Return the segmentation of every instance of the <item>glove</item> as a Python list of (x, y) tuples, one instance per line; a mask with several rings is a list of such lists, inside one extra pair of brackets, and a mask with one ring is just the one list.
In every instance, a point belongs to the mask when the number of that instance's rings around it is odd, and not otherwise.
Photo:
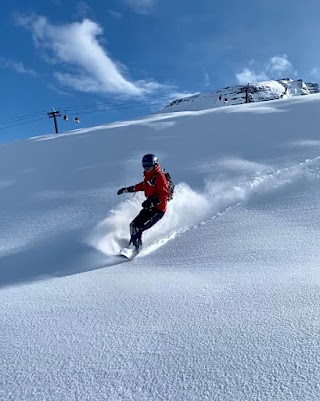
[(159, 204), (158, 200), (154, 198), (150, 197), (148, 198), (142, 203), (142, 207), (146, 209), (152, 209), (155, 205)]
[(132, 192), (134, 192), (134, 186), (129, 186), (131, 187), (125, 187), (118, 190), (117, 195), (119, 195), (123, 193)]
[(159, 204), (160, 204), (159, 198), (158, 195), (154, 195), (154, 196), (149, 197), (142, 203), (142, 207), (146, 209), (150, 209)]
[(128, 188), (122, 188), (118, 190), (117, 195), (118, 195), (128, 192), (127, 189)]
[(151, 209), (153, 206), (153, 202), (148, 198), (143, 202), (142, 203), (142, 207), (145, 209)]

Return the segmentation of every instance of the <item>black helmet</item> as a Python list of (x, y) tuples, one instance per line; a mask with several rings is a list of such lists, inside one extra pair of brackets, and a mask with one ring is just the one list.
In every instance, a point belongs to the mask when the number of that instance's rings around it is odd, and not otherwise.
[(142, 164), (143, 168), (147, 168), (154, 167), (158, 165), (158, 158), (153, 154), (147, 154), (143, 156), (142, 160)]

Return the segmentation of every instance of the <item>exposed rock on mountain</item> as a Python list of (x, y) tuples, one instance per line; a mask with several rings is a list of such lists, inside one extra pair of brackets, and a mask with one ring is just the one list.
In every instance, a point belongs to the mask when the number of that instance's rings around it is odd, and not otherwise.
[(174, 100), (164, 108), (164, 112), (191, 110), (198, 110), (223, 106), (228, 105), (234, 105), (246, 103), (259, 102), (304, 95), (319, 93), (319, 85), (316, 83), (305, 83), (302, 79), (296, 80), (285, 78), (285, 79), (265, 81), (246, 85), (247, 86), (230, 86), (214, 92), (208, 92)]

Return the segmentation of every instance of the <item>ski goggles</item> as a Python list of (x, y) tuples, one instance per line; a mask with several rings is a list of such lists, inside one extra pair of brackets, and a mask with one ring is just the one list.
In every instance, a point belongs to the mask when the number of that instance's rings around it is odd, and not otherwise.
[(142, 165), (145, 171), (150, 171), (154, 168), (154, 164), (149, 162), (143, 162)]

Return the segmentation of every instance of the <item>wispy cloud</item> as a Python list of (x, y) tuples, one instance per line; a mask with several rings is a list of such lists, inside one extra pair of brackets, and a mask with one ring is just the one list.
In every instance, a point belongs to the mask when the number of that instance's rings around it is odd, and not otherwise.
[(298, 74), (294, 69), (292, 64), (289, 60), (287, 54), (276, 56), (271, 57), (261, 68), (255, 69), (252, 67), (256, 64), (254, 60), (250, 62), (250, 67), (244, 67), (242, 72), (236, 74), (236, 78), (240, 84), (245, 84), (250, 82), (254, 82), (271, 79), (277, 79), (284, 78), (287, 76), (295, 76)]
[(311, 71), (311, 76), (316, 79), (319, 79), (320, 77), (320, 68), (318, 67), (314, 67)]
[(8, 59), (4, 58), (0, 58), (0, 67), (10, 69), (20, 74), (25, 74), (33, 76), (36, 76), (37, 74), (34, 70), (25, 68), (25, 67), (22, 62), (18, 62)]
[(97, 37), (102, 35), (103, 31), (99, 24), (88, 19), (78, 22), (62, 25), (51, 25), (45, 17), (34, 15), (30, 17), (20, 16), (16, 18), (18, 24), (23, 26), (32, 32), (34, 45), (38, 48), (45, 51), (46, 57), (46, 62), (53, 61), (65, 70), (57, 71), (54, 74), (57, 80), (66, 87), (70, 87), (80, 91), (87, 92), (118, 95), (128, 97), (141, 97), (158, 90), (163, 87), (160, 83), (141, 80), (135, 82), (130, 80), (123, 75), (123, 69), (120, 64), (111, 59), (106, 50), (99, 42)]
[(211, 84), (210, 76), (209, 75), (207, 71), (204, 71), (204, 83), (205, 87), (209, 87)]
[(154, 7), (157, 2), (157, 0), (121, 0), (126, 4), (135, 12), (139, 14), (148, 14), (152, 11)]
[(268, 78), (268, 77), (263, 71), (261, 72), (256, 72), (248, 68), (244, 68), (242, 72), (235, 75), (239, 83), (242, 84), (246, 84), (252, 82), (256, 82), (269, 79)]
[(75, 11), (75, 18), (82, 18), (87, 17), (90, 13), (91, 10), (89, 5), (84, 1), (80, 1), (76, 4)]
[(66, 96), (74, 96), (71, 93), (61, 90), (55, 85), (54, 85), (50, 83), (47, 86), (49, 89), (61, 95)]
[(283, 78), (283, 74), (290, 73), (296, 74), (295, 73), (292, 64), (288, 59), (288, 56), (285, 54), (281, 56), (275, 56), (271, 58), (270, 59), (267, 66), (267, 71), (271, 74), (277, 77), (281, 76)]
[(120, 20), (122, 18), (122, 14), (116, 11), (112, 10), (107, 10), (107, 11), (110, 16), (116, 20)]

